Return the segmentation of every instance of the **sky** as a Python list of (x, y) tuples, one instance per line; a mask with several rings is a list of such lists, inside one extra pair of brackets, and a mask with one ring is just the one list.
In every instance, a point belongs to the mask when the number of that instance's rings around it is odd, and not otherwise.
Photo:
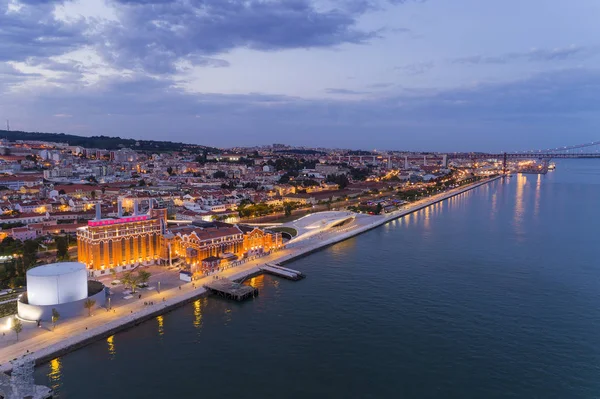
[(429, 151), (515, 151), (558, 147), (600, 140), (600, 0), (589, 0), (217, 0), (0, 0), (0, 122), (9, 119), (12, 130), (38, 131), (178, 141), (222, 147), (249, 146), (276, 143), (313, 147)]

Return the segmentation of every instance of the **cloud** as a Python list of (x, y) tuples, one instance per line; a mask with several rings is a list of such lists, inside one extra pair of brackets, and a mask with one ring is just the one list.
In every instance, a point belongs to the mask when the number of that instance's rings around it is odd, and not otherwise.
[(34, 79), (41, 78), (42, 75), (35, 73), (29, 73), (23, 72), (17, 69), (12, 65), (8, 63), (4, 63), (0, 62), (0, 95), (4, 92), (10, 90), (14, 85), (18, 85), (29, 80)]
[(106, 0), (106, 6), (114, 17), (103, 19), (99, 16), (87, 17), (70, 15), (66, 18), (56, 16), (55, 8), (64, 4), (66, 0), (0, 0), (0, 61), (25, 61), (31, 58), (45, 58), (62, 55), (84, 47), (96, 52), (111, 67), (121, 70), (135, 70), (155, 74), (173, 74), (186, 65), (209, 67), (229, 67), (229, 62), (220, 56), (237, 48), (246, 48), (262, 51), (335, 47), (345, 44), (365, 44), (387, 32), (400, 33), (410, 32), (405, 28), (362, 29), (358, 25), (359, 18), (366, 13), (384, 9), (385, 5), (404, 3), (404, 1), (372, 0), (333, 0), (323, 3), (304, 0)]
[(98, 44), (104, 57), (120, 67), (137, 67), (153, 73), (170, 73), (174, 71), (176, 62), (187, 59), (196, 60), (244, 47), (264, 51), (300, 48), (332, 47), (347, 43), (359, 44), (367, 42), (378, 35), (375, 31), (363, 31), (356, 27), (357, 12), (362, 10), (345, 10), (337, 8), (326, 10), (317, 9), (309, 0), (281, 0), (265, 2), (260, 0), (206, 0), (199, 2), (184, 0), (161, 1), (157, 0), (123, 0), (112, 3), (116, 8), (119, 21), (105, 24)]
[(539, 62), (560, 61), (571, 59), (580, 59), (590, 57), (600, 53), (600, 48), (592, 46), (570, 46), (568, 47), (549, 49), (539, 49), (535, 48), (525, 52), (512, 52), (496, 56), (478, 55), (456, 58), (451, 61), (457, 64), (504, 64), (515, 61)]
[(348, 89), (340, 88), (327, 88), (326, 87), (325, 92), (329, 94), (351, 95), (356, 95), (369, 94), (369, 92), (361, 91), (357, 91)]
[(394, 86), (394, 83), (386, 82), (381, 82), (383, 83), (378, 83), (372, 84), (367, 87), (375, 89), (380, 89), (389, 88)]
[(52, 15), (53, 5), (44, 1), (24, 3), (20, 3), (18, 10), (10, 8), (11, 3), (6, 0), (0, 0), (0, 61), (22, 61), (30, 57), (47, 57), (61, 54), (77, 48), (86, 43), (87, 39), (84, 34), (86, 27), (82, 20), (69, 24), (56, 20)]
[[(311, 99), (256, 93), (241, 95), (191, 93), (176, 87), (171, 79), (152, 78), (142, 75), (114, 77), (99, 84), (77, 89), (36, 89), (34, 96), (26, 92), (0, 97), (0, 111), (5, 109), (15, 127), (45, 131), (53, 126), (75, 133), (96, 134), (109, 132), (124, 137), (142, 137), (183, 141), (214, 145), (254, 145), (258, 142), (276, 142), (284, 131), (291, 144), (334, 146), (455, 150), (504, 150), (510, 142), (512, 149), (529, 149), (542, 142), (557, 146), (592, 140), (600, 111), (600, 71), (575, 69), (537, 75), (510, 82), (482, 84), (451, 89), (402, 92), (393, 95), (356, 97), (353, 102), (342, 99)], [(19, 118), (11, 113), (11, 107), (17, 111), (25, 109), (27, 125), (20, 125)], [(352, 90), (334, 89), (334, 93), (351, 94)], [(39, 126), (26, 115), (38, 116)], [(60, 114), (73, 115), (69, 119), (54, 116)], [(85, 130), (73, 128), (81, 125), (91, 126)]]
[(420, 62), (396, 67), (395, 69), (403, 72), (409, 75), (419, 75), (424, 74), (430, 70), (434, 67), (434, 63), (430, 61), (426, 62)]

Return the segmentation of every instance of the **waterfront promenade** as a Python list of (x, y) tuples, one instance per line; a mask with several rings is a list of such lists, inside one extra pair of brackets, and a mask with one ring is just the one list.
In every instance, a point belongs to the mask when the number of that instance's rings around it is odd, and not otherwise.
[[(119, 304), (109, 311), (103, 308), (96, 309), (92, 317), (83, 317), (59, 322), (54, 331), (32, 328), (24, 330), (17, 343), (13, 331), (6, 331), (0, 343), (0, 371), (10, 371), (10, 360), (26, 355), (32, 357), (39, 363), (47, 361), (101, 338), (106, 337), (163, 313), (175, 307), (208, 293), (202, 286), (203, 279), (157, 292), (145, 292), (143, 299)], [(281, 250), (264, 257), (256, 259), (218, 273), (218, 277), (224, 277), (234, 280), (260, 273), (259, 267), (267, 263), (279, 263), (286, 262), (357, 235), (405, 215), (487, 183), (495, 178), (451, 190), (410, 204), (399, 210), (388, 214), (379, 216), (359, 215), (348, 225), (323, 231), (319, 234), (288, 246)], [(144, 305), (144, 302), (153, 302), (153, 305)], [(212, 279), (214, 275), (205, 278)]]

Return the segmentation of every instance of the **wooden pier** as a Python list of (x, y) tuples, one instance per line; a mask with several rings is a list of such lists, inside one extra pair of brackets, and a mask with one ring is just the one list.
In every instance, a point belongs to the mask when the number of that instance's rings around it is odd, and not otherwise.
[(219, 278), (205, 284), (204, 287), (212, 293), (225, 298), (241, 301), (258, 296), (258, 289), (254, 287), (237, 283), (225, 278)]
[(298, 271), (273, 264), (266, 264), (260, 267), (260, 270), (266, 273), (270, 274), (287, 279), (295, 281), (305, 278), (305, 275)]

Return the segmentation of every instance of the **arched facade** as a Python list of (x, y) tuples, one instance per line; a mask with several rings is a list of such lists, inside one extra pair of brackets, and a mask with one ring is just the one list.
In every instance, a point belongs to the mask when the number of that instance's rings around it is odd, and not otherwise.
[(159, 217), (151, 217), (145, 215), (139, 217), (90, 221), (87, 226), (79, 229), (77, 233), (78, 245), (78, 260), (86, 265), (88, 269), (97, 270), (109, 269), (120, 266), (152, 261), (163, 258), (165, 254), (163, 233), (163, 220)]
[(281, 233), (269, 232), (256, 228), (245, 232), (237, 226), (213, 228), (188, 227), (172, 231), (175, 235), (172, 244), (174, 255), (182, 258), (190, 265), (200, 265), (202, 261), (214, 257), (226, 260), (236, 259), (265, 252), (281, 247), (282, 243)]

